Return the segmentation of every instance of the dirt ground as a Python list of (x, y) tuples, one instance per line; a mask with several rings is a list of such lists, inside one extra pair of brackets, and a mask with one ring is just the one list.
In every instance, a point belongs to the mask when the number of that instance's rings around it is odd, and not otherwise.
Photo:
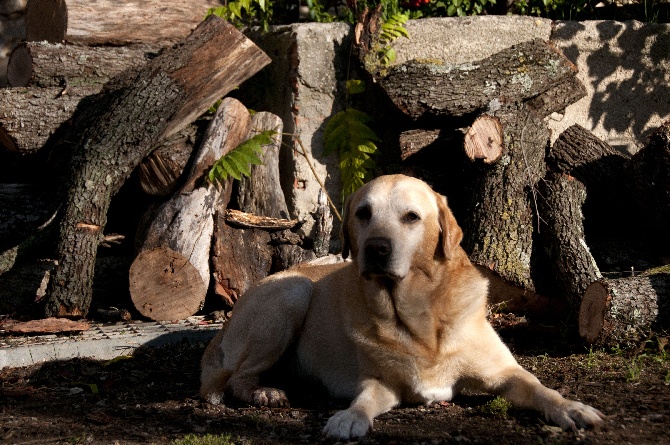
[[(329, 415), (346, 404), (321, 399), (315, 392), (304, 391), (292, 394), (292, 407), (285, 409), (258, 409), (246, 406), (211, 406), (198, 400), (199, 360), (205, 345), (186, 343), (139, 350), (131, 357), (105, 362), (77, 359), (23, 368), (0, 370), (0, 444), (173, 444), (186, 436), (229, 435), (233, 444), (290, 444), (333, 443), (320, 435)], [(478, 394), (457, 397), (452, 403), (402, 407), (376, 418), (373, 432), (358, 443), (365, 444), (590, 444), (670, 444), (670, 358), (657, 341), (650, 342), (645, 350), (632, 352), (590, 350), (555, 331), (540, 332), (523, 329), (503, 330), (501, 334), (522, 365), (533, 371), (543, 383), (569, 397), (596, 406), (608, 416), (604, 426), (597, 430), (566, 432), (545, 423), (542, 416), (535, 412), (497, 406), (492, 397)]]

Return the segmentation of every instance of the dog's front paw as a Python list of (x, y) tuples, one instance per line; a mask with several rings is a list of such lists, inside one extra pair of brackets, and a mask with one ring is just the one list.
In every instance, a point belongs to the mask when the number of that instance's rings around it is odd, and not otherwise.
[(326, 436), (342, 440), (346, 440), (363, 437), (371, 427), (372, 421), (364, 414), (352, 408), (346, 410), (340, 411), (331, 417), (322, 431)]
[(588, 405), (576, 401), (564, 400), (561, 404), (549, 409), (545, 413), (547, 420), (551, 421), (566, 430), (577, 431), (578, 428), (587, 428), (596, 427), (600, 425), (605, 417), (600, 411)]
[(289, 405), (288, 399), (285, 392), (278, 389), (266, 387), (262, 387), (255, 390), (252, 395), (252, 403), (257, 406), (280, 407), (288, 407)]

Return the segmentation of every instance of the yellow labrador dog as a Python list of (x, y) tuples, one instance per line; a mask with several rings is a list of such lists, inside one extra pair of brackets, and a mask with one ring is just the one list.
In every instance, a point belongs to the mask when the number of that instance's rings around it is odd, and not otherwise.
[(346, 202), (343, 225), (343, 256), (351, 255), (352, 260), (338, 264), (302, 266), (266, 278), (239, 300), (229, 321), (208, 346), (202, 359), (201, 396), (210, 403), (219, 404), (225, 394), (255, 405), (286, 406), (287, 400), (283, 390), (261, 386), (260, 375), (272, 367), (289, 349), (300, 373), (320, 382), (332, 396), (352, 400), (350, 407), (333, 415), (324, 428), (325, 435), (344, 440), (361, 437), (370, 429), (374, 418), (402, 403), (427, 403), (450, 400), (459, 390), (467, 387), (501, 395), (516, 406), (534, 408), (566, 430), (594, 426), (602, 422), (603, 415), (592, 407), (563, 398), (559, 393), (546, 387), (518, 364), (486, 319), (487, 282), (473, 266), (460, 246), (462, 233), (444, 199), (421, 180), (400, 175), (379, 177), (365, 185)]

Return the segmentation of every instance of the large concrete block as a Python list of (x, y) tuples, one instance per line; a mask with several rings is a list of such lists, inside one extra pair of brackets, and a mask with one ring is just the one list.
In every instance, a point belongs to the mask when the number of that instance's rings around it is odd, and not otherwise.
[[(249, 107), (272, 112), (281, 117), (284, 123), (284, 145), (280, 152), (280, 167), (282, 174), (282, 187), (292, 216), (305, 222), (301, 229), (307, 236), (312, 232), (314, 223), (313, 215), (317, 208), (317, 199), (320, 187), (315, 175), (324, 183), (331, 198), (339, 204), (341, 186), (337, 154), (323, 156), (323, 132), (328, 118), (344, 108), (344, 93), (351, 42), (351, 26), (340, 23), (326, 24), (308, 23), (278, 27), (266, 34), (253, 34), (249, 36), (272, 58), (272, 63), (244, 85), (241, 97)], [(305, 158), (298, 153), (304, 148), (315, 171), (313, 172)], [(302, 145), (295, 141), (294, 136), (298, 138)]]
[(565, 129), (576, 123), (590, 130), (601, 139), (623, 152), (634, 153), (646, 143), (647, 136), (670, 116), (670, 25), (643, 23), (635, 21), (620, 22), (610, 21), (587, 21), (583, 22), (557, 22), (551, 38), (570, 60), (578, 66), (580, 79), (587, 87), (588, 95), (566, 109), (564, 114), (549, 122), (554, 140)]
[(410, 39), (400, 38), (393, 45), (397, 52), (396, 63), (400, 64), (413, 59), (436, 59), (452, 63), (465, 63), (484, 59), (512, 45), (538, 38), (548, 40), (551, 34), (552, 20), (523, 16), (476, 16), (469, 17), (435, 18), (408, 21), (406, 27), (410, 35)]

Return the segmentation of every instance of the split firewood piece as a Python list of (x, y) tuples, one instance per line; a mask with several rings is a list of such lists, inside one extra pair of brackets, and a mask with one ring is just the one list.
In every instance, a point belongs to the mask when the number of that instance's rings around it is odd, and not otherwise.
[(670, 247), (670, 201), (670, 119), (661, 125), (650, 137), (648, 144), (636, 153), (631, 160), (629, 169), (638, 199), (636, 201), (639, 214), (635, 216), (642, 221), (641, 228), (665, 249)]
[(205, 174), (217, 160), (239, 145), (246, 137), (249, 131), (251, 119), (248, 110), (237, 99), (225, 98), (221, 104), (205, 135), (186, 185), (170, 199), (159, 207), (146, 231), (146, 236), (139, 253), (130, 267), (130, 292), (133, 303), (141, 314), (156, 321), (182, 319), (192, 315), (202, 308), (210, 282), (210, 252), (214, 227), (214, 213), (222, 207), (221, 190), (211, 183), (200, 184)]
[(78, 332), (85, 331), (90, 329), (90, 323), (83, 321), (79, 321), (57, 318), (45, 318), (47, 319), (32, 320), (24, 322), (16, 320), (4, 320), (0, 321), (0, 332), (15, 334), (43, 334), (48, 333), (53, 334), (69, 332)]
[(24, 87), (28, 86), (45, 87), (98, 87), (98, 91), (113, 77), (130, 68), (138, 68), (156, 56), (162, 47), (157, 44), (151, 45), (135, 45), (116, 47), (91, 47), (91, 46), (55, 44), (44, 41), (35, 42), (30, 41), (19, 44), (10, 54), (7, 69), (7, 79), (9, 87)]
[(273, 251), (270, 234), (264, 229), (274, 230), (291, 228), (298, 222), (285, 219), (288, 210), (281, 187), (279, 172), (279, 153), (283, 123), (279, 117), (271, 113), (261, 112), (253, 115), (248, 139), (259, 133), (270, 130), (275, 132), (271, 143), (262, 147), (263, 151), (260, 157), (262, 165), (252, 165), (250, 176), (242, 178), (238, 184), (237, 204), (242, 211), (228, 209), (217, 213), (215, 220), (212, 260), (212, 274), (214, 282), (214, 293), (230, 308), (251, 285), (269, 274), (273, 263)]
[(465, 152), (470, 160), (481, 159), (488, 164), (495, 162), (501, 157), (503, 150), (503, 130), (500, 121), (497, 117), (486, 114), (483, 114), (477, 118), (465, 134), (464, 144)]
[(602, 277), (596, 262), (591, 253), (585, 239), (582, 208), (587, 196), (585, 186), (576, 179), (567, 175), (559, 173), (549, 173), (541, 183), (540, 191), (539, 206), (541, 218), (540, 234), (551, 261), (553, 274), (560, 294), (567, 299), (574, 315), (578, 313), (583, 295), (588, 286)]
[(63, 143), (73, 147), (73, 155), (67, 180), (67, 195), (60, 230), (58, 252), (59, 265), (50, 284), (49, 295), (45, 310), (46, 315), (77, 317), (85, 316), (90, 306), (93, 272), (97, 248), (102, 238), (111, 197), (118, 191), (131, 173), (161, 140), (184, 128), (207, 110), (217, 100), (269, 63), (270, 59), (232, 25), (214, 16), (209, 17), (187, 39), (162, 53), (137, 72), (126, 72), (109, 82), (104, 89), (88, 107), (80, 107), (72, 120), (71, 131), (63, 136)]
[(60, 127), (71, 118), (82, 100), (99, 92), (101, 87), (80, 87), (12, 88), (0, 89), (0, 144), (11, 151), (23, 155), (33, 155), (43, 148)]
[(289, 215), (288, 209), (282, 189), (279, 167), (279, 156), (283, 127), (283, 123), (280, 117), (268, 112), (255, 113), (252, 119), (252, 128), (249, 138), (264, 131), (273, 131), (272, 143), (264, 146), (260, 157), (261, 165), (251, 165), (251, 172), (249, 176), (242, 177), (239, 182), (237, 200), (238, 208), (248, 213), (270, 217), (287, 219)]
[(200, 129), (200, 124), (204, 119), (199, 120), (160, 143), (139, 165), (137, 171), (140, 186), (145, 193), (152, 196), (167, 197), (171, 195), (182, 185), (185, 169), (193, 153)]
[(212, 263), (213, 293), (228, 307), (232, 307), (241, 295), (254, 283), (270, 274), (273, 262), (273, 252), (270, 246), (271, 238), (270, 233), (263, 229), (253, 228), (235, 228), (226, 224), (225, 216), (226, 212), (218, 212), (215, 216), (214, 238), (212, 246)]
[(652, 275), (612, 279), (601, 279), (591, 284), (584, 293), (579, 314), (579, 333), (588, 343), (600, 346), (611, 346), (630, 347), (639, 346), (639, 342), (645, 339), (653, 332), (666, 332), (670, 327), (670, 273), (661, 273)]
[(522, 106), (518, 108), (511, 106), (496, 113), (503, 127), (505, 145), (501, 159), (493, 164), (476, 165), (474, 174), (475, 182), (469, 220), (464, 223), (464, 246), (473, 262), (493, 270), (512, 285), (531, 291), (536, 291), (534, 280), (531, 275), (533, 254), (533, 239), (534, 229), (537, 225), (536, 203), (538, 198), (536, 193), (537, 183), (546, 174), (545, 152), (549, 139), (549, 131), (545, 124)]
[(485, 112), (493, 101), (508, 102), (520, 102), (535, 98), (567, 80), (576, 76), (577, 68), (553, 45), (540, 39), (536, 39), (512, 46), (481, 61), (461, 64), (440, 63), (435, 61), (413, 60), (390, 68), (387, 75), (379, 80), (380, 85), (399, 109), (414, 119), (431, 116), (463, 116), (476, 112)]
[(243, 228), (255, 228), (267, 230), (284, 230), (294, 228), (298, 223), (297, 219), (290, 220), (286, 219), (255, 215), (253, 214), (232, 209), (227, 209), (225, 212), (225, 221), (230, 224)]
[(92, 2), (85, 0), (30, 0), (25, 7), (26, 35), (28, 41), (46, 41), (58, 44), (63, 41), (74, 42), (90, 45), (124, 45), (141, 42), (153, 42), (170, 43), (185, 37), (202, 21), (208, 8), (220, 6), (218, 0), (144, 0), (140, 2), (133, 0), (99, 0)]

